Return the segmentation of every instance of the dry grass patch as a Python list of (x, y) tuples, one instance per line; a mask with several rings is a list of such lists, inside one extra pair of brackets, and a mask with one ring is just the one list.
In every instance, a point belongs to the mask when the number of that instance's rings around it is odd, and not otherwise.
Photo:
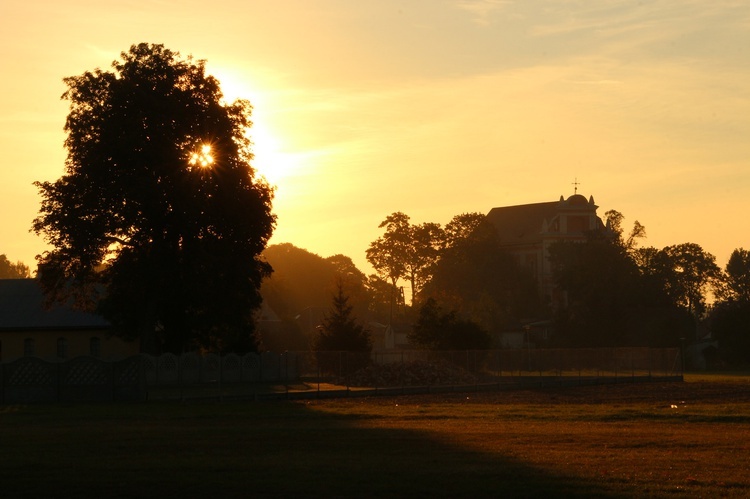
[(697, 381), (482, 393), (270, 402), (208, 402), (16, 406), (0, 408), (0, 478), (4, 497), (300, 497), (750, 497), (750, 384), (736, 379), (729, 381)]
[(750, 384), (745, 376), (716, 380), (705, 378), (694, 382), (639, 385), (620, 385), (557, 390), (542, 390), (462, 395), (402, 397), (384, 400), (322, 402), (314, 404), (315, 410), (360, 416), (362, 427), (381, 429), (408, 429), (447, 445), (512, 460), (551, 475), (568, 477), (617, 495), (655, 497), (750, 497)]

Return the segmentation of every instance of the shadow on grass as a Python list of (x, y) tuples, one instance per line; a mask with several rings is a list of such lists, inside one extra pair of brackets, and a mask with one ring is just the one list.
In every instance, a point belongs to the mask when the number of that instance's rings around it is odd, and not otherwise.
[(431, 439), (424, 433), (415, 430), (362, 428), (362, 416), (329, 414), (314, 410), (301, 403), (276, 402), (268, 403), (198, 404), (154, 404), (15, 407), (0, 412), (0, 439), (4, 448), (0, 456), (0, 475), (3, 497), (211, 497), (625, 497), (598, 484), (586, 483), (577, 478), (556, 475), (528, 465), (511, 457), (482, 453)]

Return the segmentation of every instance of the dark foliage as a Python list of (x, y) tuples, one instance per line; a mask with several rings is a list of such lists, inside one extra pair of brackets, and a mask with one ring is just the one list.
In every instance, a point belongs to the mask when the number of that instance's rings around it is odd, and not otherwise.
[(329, 311), (324, 317), (321, 325), (312, 345), (314, 351), (370, 352), (372, 348), (370, 333), (352, 317), (352, 306), (348, 304), (349, 299), (343, 288), (343, 283), (338, 283), (336, 293), (333, 297), (333, 303)]
[(460, 318), (455, 310), (445, 312), (433, 298), (426, 300), (420, 309), (418, 318), (408, 337), (411, 343), (421, 348), (436, 350), (478, 350), (491, 348), (491, 336), (475, 322)]
[[(352, 317), (352, 307), (348, 302), (349, 298), (344, 291), (343, 282), (339, 280), (331, 308), (324, 317), (310, 348), (317, 353), (318, 366), (324, 373), (333, 373), (343, 376), (362, 368), (370, 363), (369, 353), (372, 349), (371, 333)], [(339, 353), (346, 354), (342, 357)], [(342, 358), (347, 361), (342, 363)]]
[(710, 313), (711, 327), (714, 337), (719, 341), (719, 349), (722, 360), (731, 365), (740, 366), (750, 366), (750, 252), (740, 248), (734, 250), (726, 266), (723, 281), (717, 293), (719, 300), (713, 307)]
[(325, 310), (329, 307), (331, 294), (336, 292), (337, 283), (341, 282), (345, 287), (354, 319), (364, 323), (370, 315), (368, 308), (371, 302), (371, 295), (367, 286), (367, 279), (363, 273), (358, 270), (350, 258), (343, 255), (336, 255), (325, 258), (288, 243), (269, 246), (263, 253), (263, 257), (274, 269), (273, 275), (264, 281), (261, 290), (264, 301), (284, 324), (283, 328), (279, 323), (273, 332), (268, 330), (263, 333), (263, 347), (278, 351), (308, 348)]
[(68, 89), (62, 97), (70, 101), (70, 111), (65, 125), (67, 154), (65, 174), (55, 182), (37, 182), (42, 198), (41, 211), (32, 228), (55, 248), (39, 257), (39, 274), (43, 286), (53, 301), (74, 297), (79, 305), (95, 308), (115, 324), (118, 334), (128, 338), (141, 337), (141, 348), (147, 351), (179, 351), (195, 348), (242, 351), (254, 348), (252, 313), (260, 304), (259, 285), (272, 269), (258, 258), (273, 230), (276, 217), (271, 213), (272, 189), (253, 171), (251, 145), (246, 135), (251, 107), (246, 100), (225, 104), (217, 79), (205, 74), (203, 61), (185, 60), (161, 45), (140, 44), (121, 54), (121, 60), (113, 62), (113, 71), (96, 70), (64, 79)]
[(383, 236), (372, 242), (366, 252), (366, 258), (381, 278), (389, 280), (395, 288), (401, 278), (409, 282), (411, 289), (411, 298), (412, 304), (420, 290), (430, 277), (432, 269), (439, 255), (439, 251), (443, 244), (444, 234), (439, 224), (435, 223), (411, 224), (409, 216), (401, 212), (395, 212), (387, 217), (378, 227), (386, 229)]
[(447, 242), (434, 269), (432, 277), (423, 289), (422, 298), (432, 298), (441, 304), (449, 303), (451, 308), (480, 325), (486, 330), (501, 331), (513, 328), (521, 318), (535, 317), (542, 312), (536, 280), (529, 269), (521, 267), (513, 257), (502, 249), (498, 241), (495, 227), (481, 214), (464, 214), (456, 217), (446, 226)]
[(713, 335), (718, 341), (719, 350), (722, 360), (730, 365), (746, 367), (750, 365), (750, 301), (731, 300), (717, 303), (711, 313), (711, 327)]
[(738, 248), (733, 251), (726, 266), (723, 281), (717, 290), (717, 297), (722, 301), (731, 301), (746, 302), (750, 303), (750, 251), (746, 250), (742, 248)]
[[(695, 334), (695, 306), (703, 300), (701, 279), (707, 278), (695, 268), (690, 267), (696, 277), (685, 277), (681, 269), (690, 266), (680, 257), (673, 256), (679, 252), (672, 247), (659, 250), (648, 248), (633, 250), (621, 240), (602, 237), (591, 237), (586, 243), (557, 243), (550, 248), (550, 259), (557, 284), (566, 297), (565, 305), (557, 310), (556, 317), (557, 334), (554, 342), (561, 346), (675, 346), (680, 344), (680, 338), (693, 338)], [(700, 261), (710, 261), (710, 257), (700, 257)], [(694, 283), (688, 293), (688, 285), (680, 283)]]
[(273, 275), (263, 282), (262, 291), (264, 298), (274, 311), (282, 318), (292, 318), (301, 313), (305, 308), (312, 307), (327, 308), (330, 303), (330, 296), (336, 289), (337, 282), (343, 280), (355, 317), (364, 318), (368, 307), (369, 298), (366, 288), (367, 277), (358, 270), (349, 257), (338, 255), (325, 258), (289, 243), (284, 243), (269, 246), (262, 255), (274, 270)]

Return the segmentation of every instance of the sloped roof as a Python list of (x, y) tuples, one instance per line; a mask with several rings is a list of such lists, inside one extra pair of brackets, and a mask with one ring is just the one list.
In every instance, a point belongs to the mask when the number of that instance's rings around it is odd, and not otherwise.
[(44, 307), (44, 297), (38, 282), (34, 279), (0, 279), (0, 331), (21, 330), (60, 330), (83, 329), (104, 329), (110, 327), (110, 323), (100, 316), (76, 310), (71, 307), (62, 305), (56, 305), (49, 309)]
[(545, 219), (548, 223), (556, 215), (560, 205), (558, 201), (548, 202), (494, 208), (488, 213), (487, 218), (496, 227), (501, 243), (506, 245), (530, 243), (540, 241)]

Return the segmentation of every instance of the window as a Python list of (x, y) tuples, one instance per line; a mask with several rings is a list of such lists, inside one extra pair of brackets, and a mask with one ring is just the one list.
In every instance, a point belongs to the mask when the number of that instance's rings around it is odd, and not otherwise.
[(576, 233), (583, 232), (589, 229), (589, 218), (585, 216), (569, 216), (567, 220), (568, 233)]
[(29, 357), (34, 356), (35, 354), (35, 342), (33, 338), (26, 338), (24, 341), (24, 356)]
[(57, 339), (57, 358), (63, 359), (67, 358), (68, 350), (68, 343), (66, 338), (61, 337)]
[(90, 355), (93, 357), (100, 357), (101, 353), (101, 345), (100, 338), (96, 337), (91, 337), (90, 340)]

